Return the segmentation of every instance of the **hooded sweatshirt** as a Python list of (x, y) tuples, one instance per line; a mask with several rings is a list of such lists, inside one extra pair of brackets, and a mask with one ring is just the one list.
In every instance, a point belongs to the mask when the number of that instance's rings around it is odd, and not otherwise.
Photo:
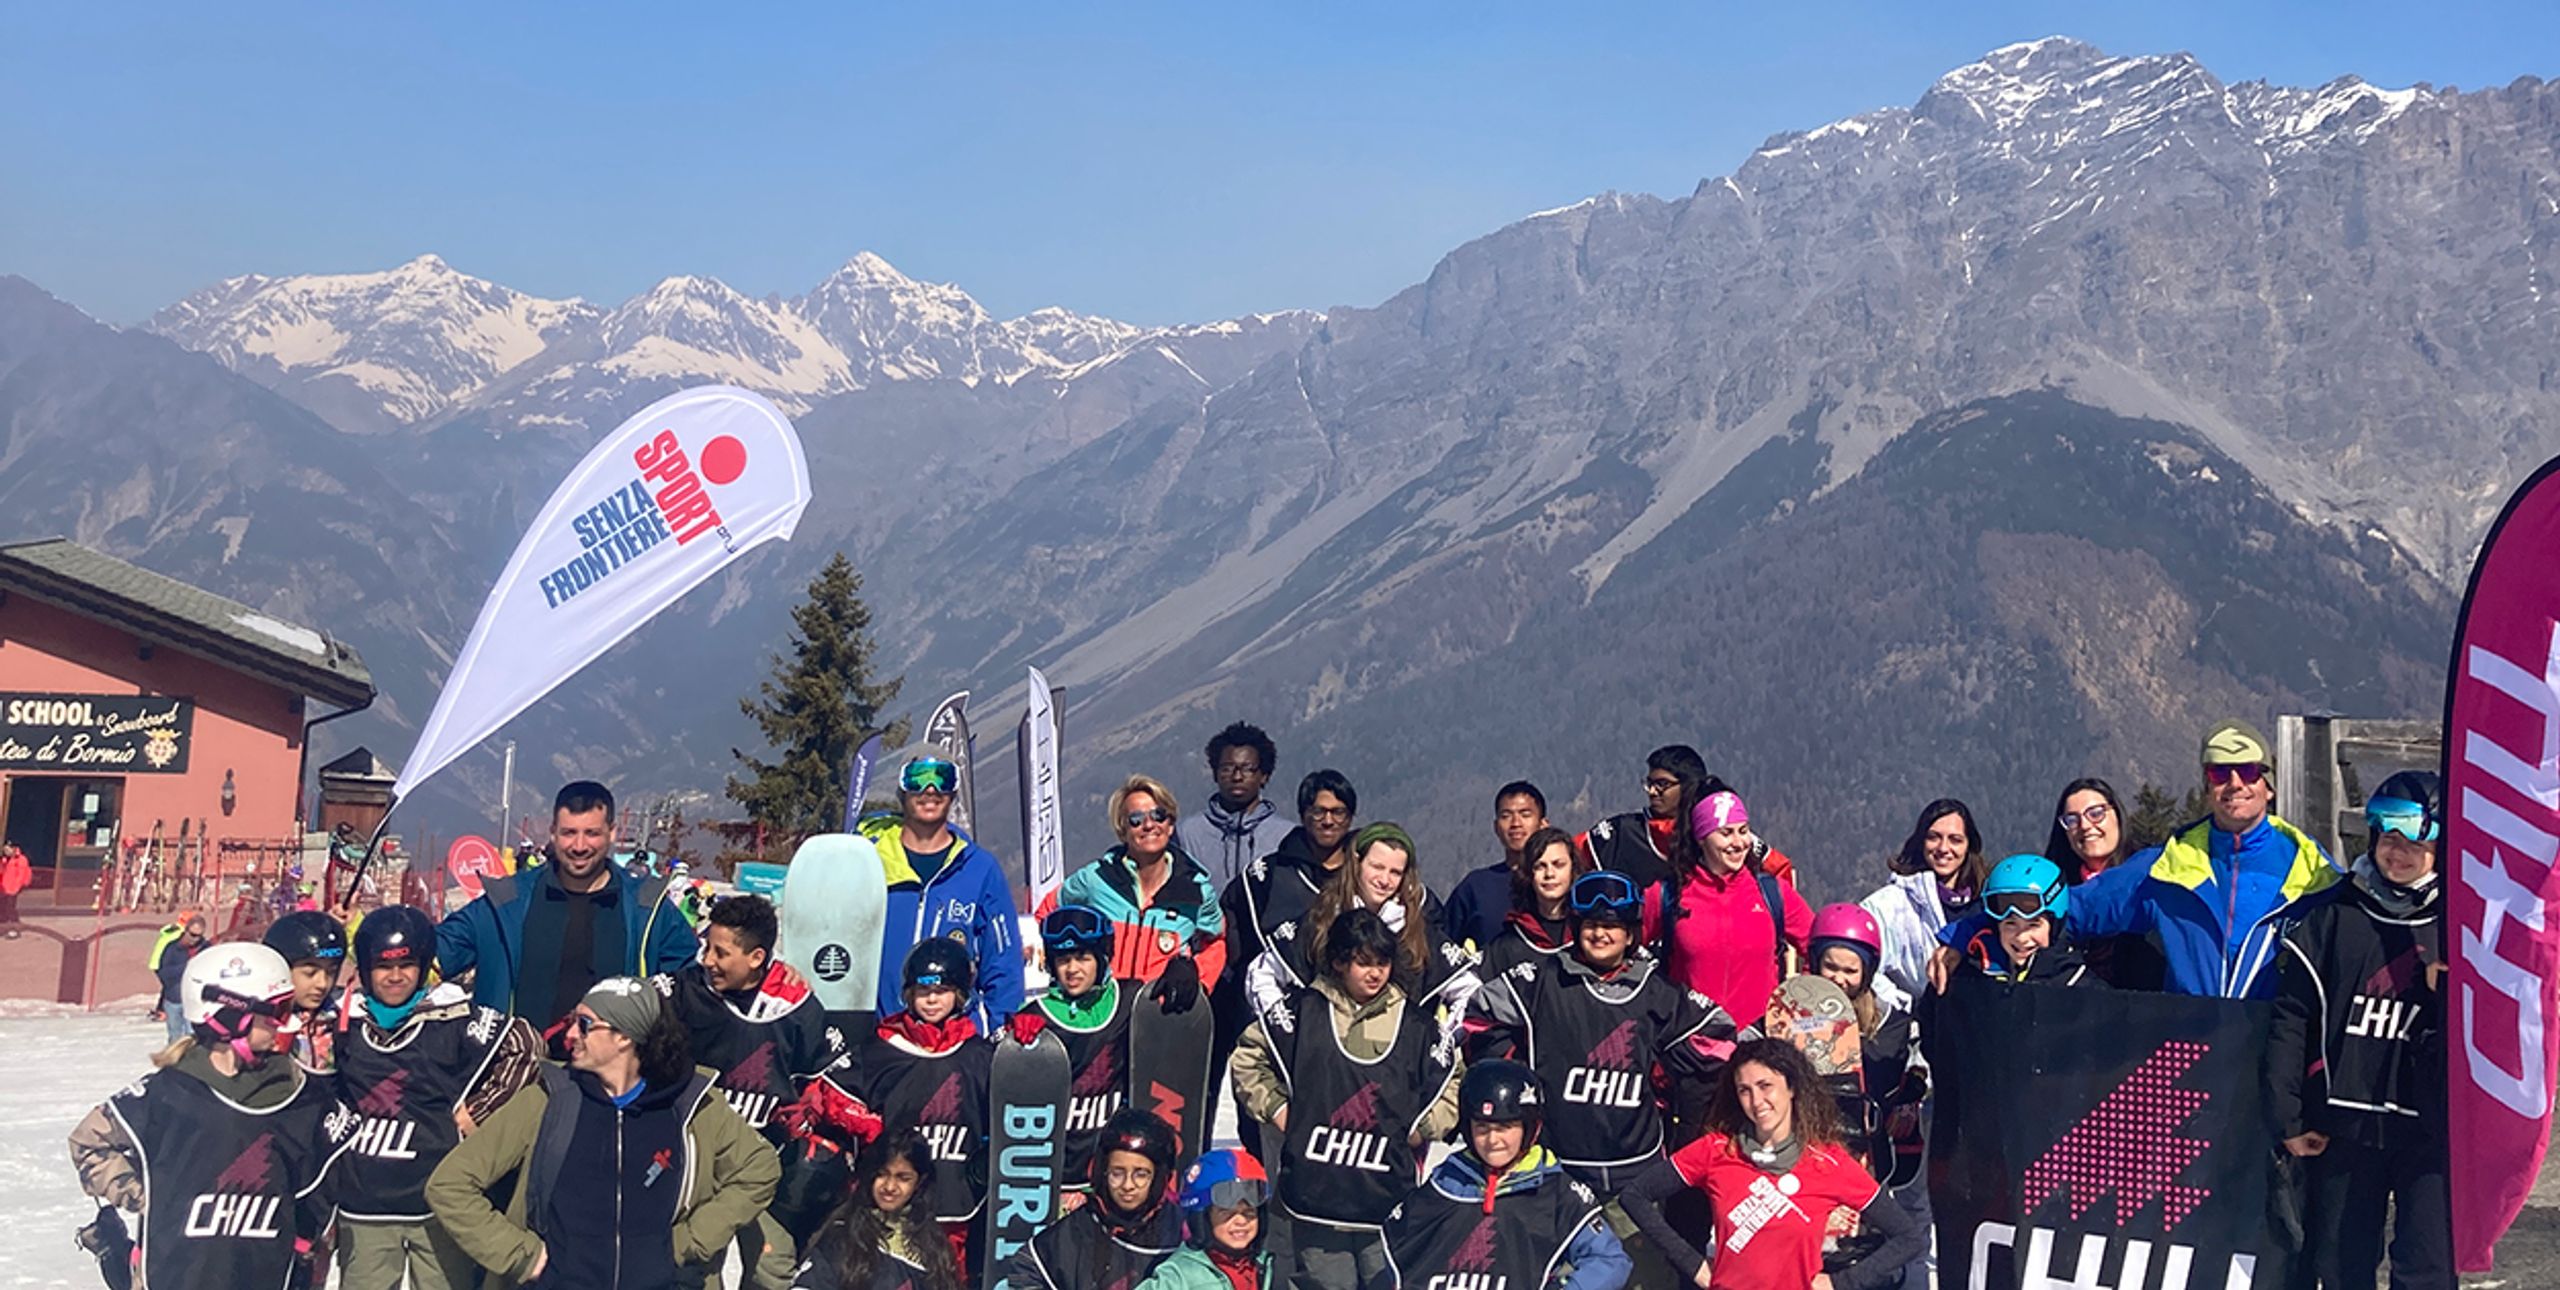
[(1292, 818), (1279, 812), (1270, 798), (1261, 797), (1241, 812), (1230, 811), (1213, 792), (1204, 808), (1180, 821), (1176, 826), (1175, 845), (1199, 861), (1210, 877), (1214, 889), (1224, 889), (1254, 860), (1271, 853), (1294, 824)]
[(1564, 1290), (1619, 1290), (1632, 1275), (1633, 1263), (1602, 1216), (1602, 1198), (1582, 1183), (1571, 1178), (1545, 1146), (1535, 1145), (1495, 1178), (1471, 1149), (1450, 1154), (1389, 1218), (1384, 1232), (1391, 1286), (1420, 1285), (1437, 1274), (1477, 1273), (1481, 1279), (1462, 1284), (1506, 1284), (1531, 1290), (1554, 1285)]

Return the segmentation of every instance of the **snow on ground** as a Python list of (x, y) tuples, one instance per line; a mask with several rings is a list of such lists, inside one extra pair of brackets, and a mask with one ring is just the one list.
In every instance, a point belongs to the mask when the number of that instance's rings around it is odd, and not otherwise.
[(148, 999), (136, 998), (93, 1013), (12, 999), (0, 1013), (0, 1185), (13, 1199), (8, 1241), (0, 1242), (0, 1287), (100, 1286), (95, 1262), (74, 1244), (73, 1234), (95, 1214), (95, 1205), (81, 1192), (70, 1165), (66, 1142), (71, 1128), (88, 1110), (149, 1069), (149, 1057), (164, 1041), (163, 1024), (147, 1019)]

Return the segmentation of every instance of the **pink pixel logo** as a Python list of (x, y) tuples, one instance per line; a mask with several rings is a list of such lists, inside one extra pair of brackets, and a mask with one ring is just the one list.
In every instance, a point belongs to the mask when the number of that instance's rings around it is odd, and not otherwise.
[(2180, 1131), (2210, 1099), (2210, 1093), (2178, 1083), (2210, 1050), (2209, 1044), (2177, 1040), (2161, 1046), (2025, 1170), (2022, 1180), (2023, 1211), (2030, 1214), (2058, 1190), (2067, 1198), (2069, 1217), (2076, 1222), (2114, 1191), (2118, 1227), (2158, 1198), (2166, 1231), (2172, 1231), (2212, 1193), (2210, 1188), (2184, 1186), (2177, 1180), (2213, 1144), (2208, 1140), (2182, 1136)]

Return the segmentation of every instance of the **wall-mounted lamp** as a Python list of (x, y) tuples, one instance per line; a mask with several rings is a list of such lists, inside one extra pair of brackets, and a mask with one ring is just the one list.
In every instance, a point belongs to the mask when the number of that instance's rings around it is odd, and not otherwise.
[(220, 792), (220, 806), (222, 814), (227, 817), (232, 815), (236, 809), (237, 795), (236, 784), (233, 771), (227, 768)]

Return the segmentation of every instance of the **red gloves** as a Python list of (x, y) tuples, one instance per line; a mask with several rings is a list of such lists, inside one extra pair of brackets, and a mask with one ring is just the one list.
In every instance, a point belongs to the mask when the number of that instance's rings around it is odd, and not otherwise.
[(1008, 1024), (1008, 1030), (1016, 1043), (1026, 1046), (1033, 1044), (1046, 1027), (1046, 1020), (1036, 1006), (1026, 1008), (1012, 1016)]
[(822, 1138), (844, 1147), (857, 1148), (876, 1139), (885, 1126), (883, 1120), (859, 1099), (824, 1078), (810, 1081), (799, 1099), (775, 1111), (774, 1118), (795, 1139)]

